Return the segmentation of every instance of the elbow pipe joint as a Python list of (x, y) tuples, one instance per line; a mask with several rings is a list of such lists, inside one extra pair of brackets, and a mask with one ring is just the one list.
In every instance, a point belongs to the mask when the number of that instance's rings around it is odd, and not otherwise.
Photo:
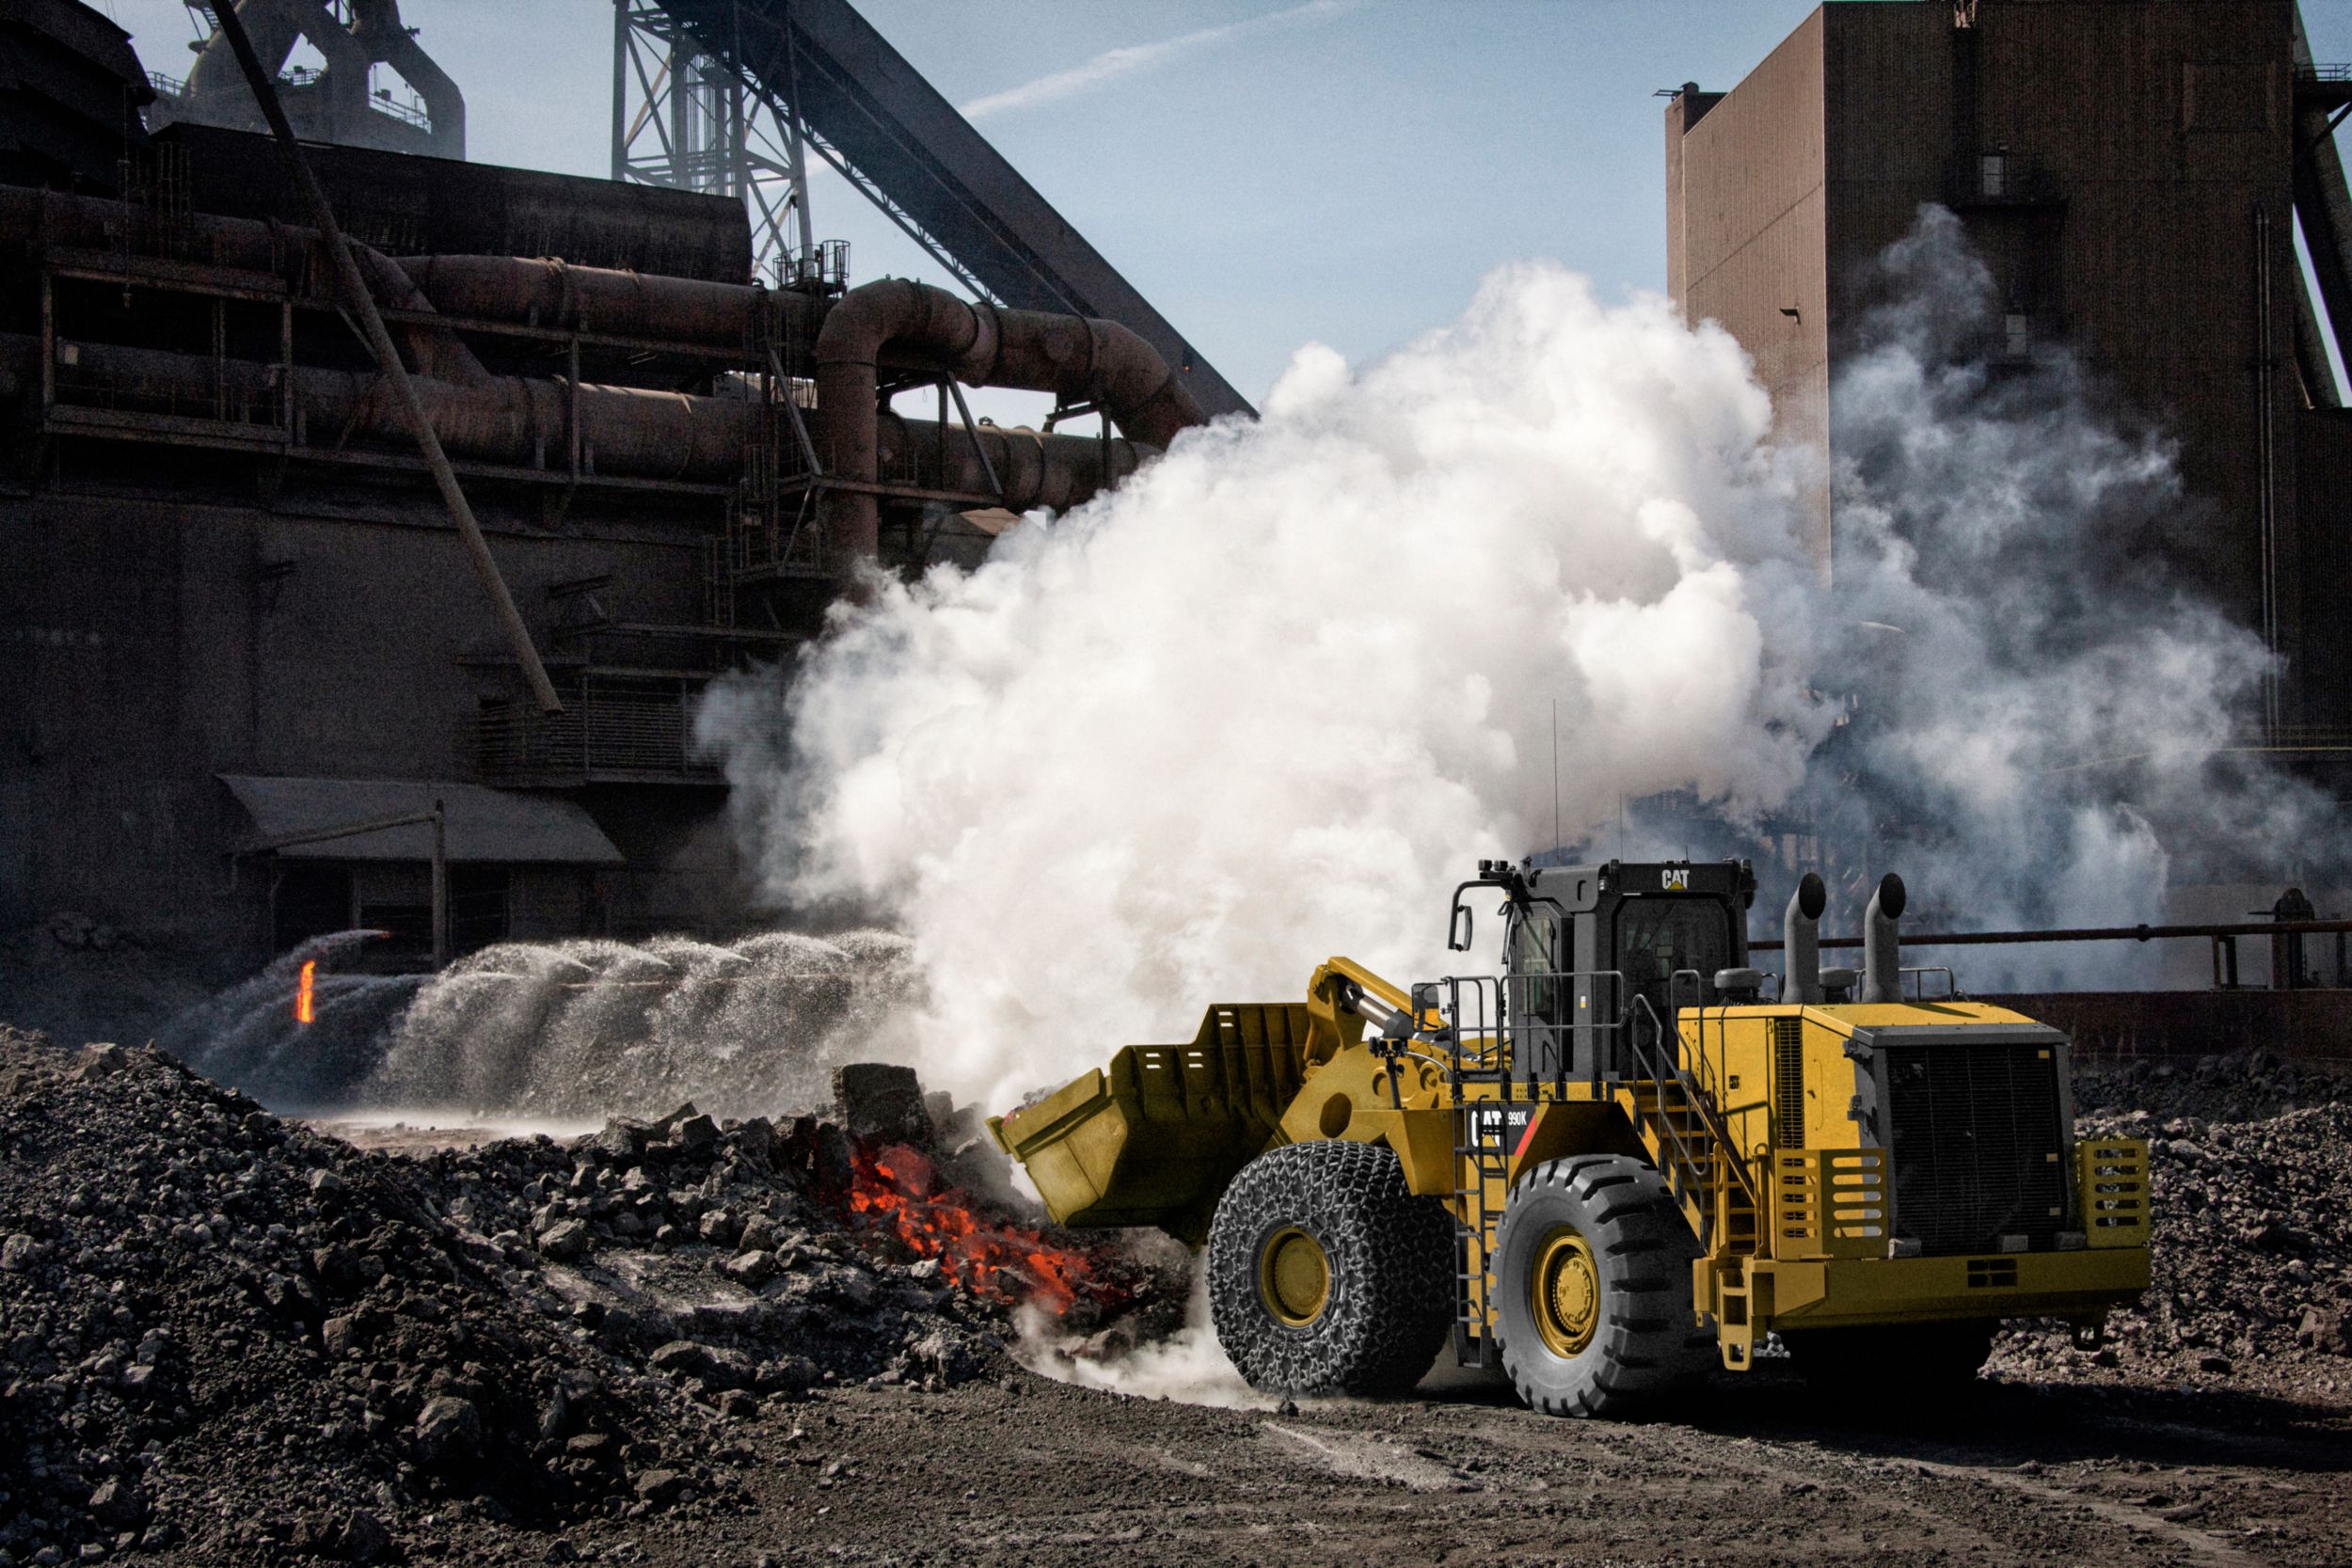
[(1802, 878), (1787, 907), (1784, 917), (1784, 955), (1786, 965), (1781, 1000), (1787, 1003), (1820, 1004), (1826, 998), (1820, 974), (1818, 925), (1826, 904), (1826, 886), (1820, 876), (1809, 871)]
[(1890, 873), (1883, 878), (1867, 911), (1865, 937), (1865, 974), (1860, 1000), (1864, 1003), (1893, 1003), (1901, 1001), (1899, 922), (1908, 900), (1901, 878)]

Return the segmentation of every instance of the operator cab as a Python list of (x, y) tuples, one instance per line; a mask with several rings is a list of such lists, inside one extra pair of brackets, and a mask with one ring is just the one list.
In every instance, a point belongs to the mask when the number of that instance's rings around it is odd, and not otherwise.
[(1639, 1028), (1647, 1043), (1676, 1049), (1675, 1010), (1716, 1003), (1716, 975), (1747, 964), (1746, 914), (1756, 886), (1750, 862), (1610, 863), (1556, 868), (1483, 861), (1479, 878), (1457, 889), (1453, 934), (1457, 950), (1467, 948), (1470, 922), (1462, 897), (1471, 887), (1493, 886), (1504, 891), (1504, 968), (1500, 1008), (1512, 1047), (1511, 1075), (1519, 1078), (1588, 1080), (1626, 1071), (1623, 1035)]

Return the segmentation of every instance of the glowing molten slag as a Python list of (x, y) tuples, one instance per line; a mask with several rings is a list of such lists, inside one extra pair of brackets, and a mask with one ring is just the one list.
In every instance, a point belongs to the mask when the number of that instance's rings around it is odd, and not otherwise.
[(890, 1229), (918, 1258), (938, 1258), (944, 1278), (974, 1293), (1010, 1304), (1029, 1303), (1061, 1317), (1082, 1299), (1097, 1307), (1117, 1305), (1131, 1293), (1088, 1252), (1057, 1243), (1038, 1231), (994, 1219), (967, 1192), (942, 1187), (930, 1159), (903, 1144), (854, 1151), (849, 1207), (870, 1223)]
[(315, 1005), (314, 989), (316, 963), (314, 959), (305, 961), (301, 966), (294, 1003), (294, 1018), (297, 1022), (306, 1025), (313, 1023), (315, 1016)]

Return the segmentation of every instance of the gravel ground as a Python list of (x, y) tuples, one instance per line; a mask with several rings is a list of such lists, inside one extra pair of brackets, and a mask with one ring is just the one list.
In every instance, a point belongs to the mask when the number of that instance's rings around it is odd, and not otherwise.
[(471, 1149), (365, 1148), (279, 1119), (153, 1052), (65, 1048), (0, 1032), (0, 1565), (116, 1559), (145, 1562), (1057, 1563), (1412, 1561), (2073, 1563), (2130, 1552), (2151, 1562), (2331, 1564), (2352, 1560), (2352, 1248), (2342, 1213), (2352, 1113), (2325, 1082), (2287, 1076), (2224, 1066), (2188, 1098), (2122, 1110), (2131, 1084), (2085, 1088), (2086, 1120), (2155, 1140), (2157, 1289), (2095, 1354), (2033, 1326), (2008, 1335), (1976, 1399), (1898, 1425), (1823, 1409), (1777, 1366), (1718, 1384), (1660, 1420), (1617, 1426), (1535, 1418), (1473, 1376), (1434, 1376), (1415, 1399), (1223, 1410), (1066, 1386), (1016, 1364), (1013, 1300), (1046, 1301), (1063, 1342), (1147, 1340), (1178, 1320), (1182, 1271), (1023, 1226), (986, 1193), (1000, 1180), (969, 1119), (889, 1075), (847, 1085), (829, 1117), (720, 1124), (691, 1110), (568, 1141), (512, 1140)]

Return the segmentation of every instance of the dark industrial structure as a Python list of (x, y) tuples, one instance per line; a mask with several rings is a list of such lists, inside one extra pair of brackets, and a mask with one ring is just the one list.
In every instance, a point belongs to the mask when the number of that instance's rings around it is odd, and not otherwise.
[[(2330, 130), (2352, 99), (2347, 71), (2312, 63), (2294, 0), (1958, 0), (1957, 4), (1850, 3), (1822, 6), (1729, 93), (1685, 87), (1666, 111), (1670, 292), (1691, 318), (1721, 321), (1752, 355), (1786, 436), (1836, 454), (1831, 388), (1867, 262), (1911, 226), (1922, 202), (1951, 209), (1994, 271), (2006, 309), (1994, 362), (2062, 339), (2129, 404), (2177, 435), (2185, 486), (2212, 506), (2215, 522), (2177, 562), (2283, 658), (2284, 677), (2249, 730), (2317, 762), (2352, 734), (2352, 633), (2342, 606), (2352, 561), (2352, 435), (2294, 240), (2299, 223), (2339, 344), (2352, 323), (2352, 207)], [(1820, 495), (1811, 546), (1824, 571), (1837, 568), (1839, 523)]]
[[(465, 157), (465, 107), (459, 87), (402, 24), (396, 0), (352, 0), (347, 22), (315, 0), (281, 0), (276, 4), (241, 8), (266, 69), (282, 81), (280, 99), (297, 134), (308, 140), (457, 159)], [(150, 77), (157, 97), (145, 118), (151, 131), (183, 121), (262, 131), (260, 110), (217, 32), (202, 43), (187, 79), (179, 83), (158, 71)], [(288, 64), (297, 43), (308, 43), (325, 62), (316, 71)], [(408, 89), (405, 95), (373, 79), (381, 65)]]
[[(463, 100), (383, 1), (355, 6), (347, 28), (308, 0), (245, 0), (236, 11), (293, 126), (418, 401), (489, 546), (491, 582), (520, 610), (519, 638), (501, 630), (387, 366), (373, 356), (332, 248), (217, 34), (186, 83), (149, 82), (119, 27), (70, 0), (8, 9), (19, 69), (0, 170), (0, 932), (74, 915), (168, 949), (215, 949), (245, 961), (325, 931), (377, 926), (412, 957), (518, 937), (734, 930), (746, 915), (717, 766), (691, 743), (696, 700), (717, 673), (790, 656), (863, 569), (974, 559), (1018, 512), (1075, 505), (1136, 469), (1188, 425), (1247, 405), (845, 4), (795, 0), (788, 44), (781, 7), (678, 8), (671, 28), (699, 39), (720, 12), (763, 29), (756, 71), (798, 71), (809, 121), (987, 287), (976, 303), (904, 281), (850, 288), (837, 245), (760, 266), (739, 184), (709, 193), (482, 166), (425, 153), (462, 146)], [(1101, 436), (998, 428), (968, 418), (961, 384), (1051, 391), (1060, 418), (1101, 411)], [(414, 125), (370, 92), (373, 67), (389, 64), (428, 104)], [(297, 34), (330, 62), (316, 77), (285, 71)], [(935, 418), (901, 419), (891, 401), (914, 390)], [(707, 50), (734, 62), (735, 34), (709, 34)]]

